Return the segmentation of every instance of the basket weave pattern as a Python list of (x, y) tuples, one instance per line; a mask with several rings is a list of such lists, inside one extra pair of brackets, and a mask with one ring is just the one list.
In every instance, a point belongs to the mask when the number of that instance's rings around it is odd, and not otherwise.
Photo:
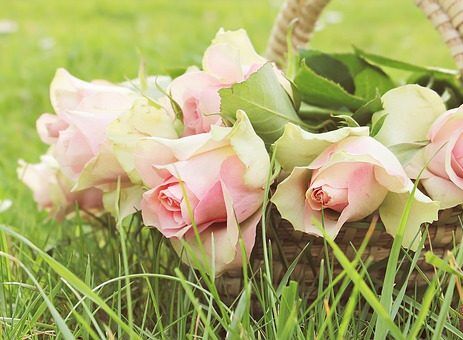
[[(292, 276), (303, 287), (310, 287), (318, 274), (320, 263), (329, 249), (325, 247), (324, 240), (295, 230), (290, 223), (281, 219), (274, 210), (272, 227), (267, 229), (267, 236), (271, 241), (273, 261), (272, 268), (276, 283), (281, 279), (290, 264), (306, 246), (310, 243), (294, 270)], [(305, 46), (309, 41), (317, 20), (330, 0), (287, 0), (278, 15), (271, 33), (266, 53), (267, 58), (281, 65), (287, 50), (287, 31), (293, 24), (292, 45), (295, 50)], [(449, 48), (459, 70), (463, 75), (463, 0), (416, 0), (416, 4), (424, 13), (438, 31)], [(454, 242), (463, 236), (460, 219), (462, 207), (440, 211), (438, 221), (428, 226), (425, 248), (441, 256), (454, 247)], [(374, 231), (362, 256), (364, 260), (371, 258), (374, 264), (371, 271), (372, 277), (381, 280), (393, 240), (379, 223)], [(335, 240), (337, 244), (350, 259), (354, 258), (357, 250), (364, 239), (372, 217), (364, 221), (345, 224)], [(236, 297), (242, 286), (242, 273), (240, 269), (225, 274), (218, 282), (220, 291), (227, 296)], [(417, 263), (422, 272), (414, 271), (409, 280), (409, 287), (426, 282), (425, 276), (429, 278), (433, 275), (433, 267), (425, 263), (422, 256)], [(258, 229), (258, 235), (251, 259), (251, 266), (256, 270), (262, 267), (263, 257), (262, 241)], [(340, 264), (334, 261), (334, 275), (342, 271)]]

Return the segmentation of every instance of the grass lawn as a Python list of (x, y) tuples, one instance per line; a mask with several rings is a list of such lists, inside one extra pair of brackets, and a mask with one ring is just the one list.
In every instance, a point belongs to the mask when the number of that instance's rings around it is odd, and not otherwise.
[[(220, 26), (227, 29), (246, 28), (258, 51), (264, 51), (273, 20), (281, 4), (281, 0), (99, 0), (66, 1), (62, 0), (1, 1), (0, 20), (7, 19), (17, 22), (17, 32), (0, 35), (0, 200), (8, 198), (14, 202), (12, 208), (0, 215), (0, 223), (11, 226), (61, 263), (89, 286), (93, 287), (125, 273), (172, 273), (176, 263), (157, 236), (146, 230), (136, 233), (131, 229), (126, 243), (130, 268), (124, 268), (119, 235), (110, 228), (98, 226), (93, 229), (78, 221), (58, 223), (46, 219), (46, 214), (37, 211), (30, 192), (16, 179), (16, 167), (19, 157), (34, 163), (45, 149), (35, 131), (35, 121), (40, 114), (51, 110), (48, 95), (48, 87), (57, 67), (64, 67), (79, 78), (86, 79), (102, 78), (117, 82), (136, 77), (140, 53), (145, 58), (149, 73), (162, 73), (169, 69), (200, 63), (202, 53)], [(89, 338), (123, 334), (124, 325), (128, 325), (142, 337), (171, 338), (206, 334), (210, 338), (223, 338), (223, 324), (242, 324), (232, 336), (258, 337), (267, 334), (290, 336), (290, 331), (272, 333), (266, 321), (280, 314), (271, 312), (261, 320), (251, 320), (242, 315), (238, 322), (234, 318), (241, 310), (218, 309), (218, 316), (194, 300), (190, 300), (180, 284), (156, 278), (142, 277), (130, 285), (132, 299), (127, 300), (125, 279), (110, 283), (93, 293), (105, 301), (85, 302), (73, 311), (72, 307), (81, 297), (92, 293), (69, 287), (76, 278), (45, 256), (31, 250), (25, 243), (0, 232), (0, 250), (13, 254), (30, 272), (30, 276), (16, 264), (0, 259), (0, 283), (14, 282), (0, 286), (0, 338), (42, 337), (66, 334), (46, 304), (47, 298), (76, 337)], [(411, 1), (395, 0), (334, 0), (326, 10), (312, 44), (314, 48), (330, 51), (347, 51), (354, 45), (368, 51), (419, 64), (452, 68), (453, 64), (448, 51), (431, 25)], [(327, 322), (322, 302), (311, 310), (303, 302), (295, 315), (287, 313), (288, 322), (300, 317), (291, 327), (295, 337), (317, 334), (320, 327), (328, 327), (324, 336), (332, 336), (339, 327), (345, 307), (339, 307), (339, 316)], [(353, 337), (371, 335), (377, 316), (370, 307), (361, 309), (353, 318), (345, 334)], [(422, 321), (440, 320), (446, 338), (455, 338), (459, 334), (455, 311), (448, 307), (442, 321), (440, 311), (446, 307), (443, 298)], [(423, 298), (414, 301), (413, 296), (403, 300), (396, 322), (400, 329), (409, 329), (418, 318)], [(318, 314), (312, 318), (300, 315), (303, 310)], [(112, 310), (115, 317), (110, 316), (104, 305)], [(406, 320), (407, 312), (415, 317)]]

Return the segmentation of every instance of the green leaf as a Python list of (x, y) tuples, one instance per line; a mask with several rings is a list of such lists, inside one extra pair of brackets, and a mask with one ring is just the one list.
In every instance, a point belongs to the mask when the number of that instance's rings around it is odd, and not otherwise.
[(353, 79), (349, 68), (342, 62), (328, 54), (315, 50), (303, 50), (300, 54), (304, 60), (306, 65), (319, 75), (332, 81), (342, 86), (344, 89), (350, 93), (354, 93), (355, 88)]
[(376, 136), (383, 124), (387, 115), (387, 112), (383, 110), (382, 110), (373, 114), (372, 119), (371, 133), (369, 134), (373, 137)]
[(332, 108), (339, 108), (346, 107), (352, 110), (356, 110), (366, 103), (364, 99), (353, 95), (349, 93), (342, 87), (338, 84), (330, 80), (319, 75), (312, 70), (304, 63), (303, 63), (299, 69), (294, 82), (297, 88), (300, 92), (302, 98), (306, 103), (318, 106)]
[(372, 122), (372, 115), (376, 112), (382, 110), (382, 105), (381, 98), (378, 94), (377, 96), (366, 103), (357, 110), (355, 112), (352, 116), (360, 125), (367, 125), (371, 120)]
[(390, 78), (383, 72), (379, 69), (369, 66), (371, 67), (366, 68), (357, 74), (354, 79), (355, 83), (355, 95), (369, 100), (376, 98), (379, 94), (380, 96), (395, 86)]
[(266, 144), (271, 144), (282, 135), (285, 126), (287, 122), (292, 122), (299, 125), (305, 125), (298, 116), (293, 106), (291, 99), (280, 84), (275, 74), (273, 67), (269, 62), (243, 82), (236, 84), (230, 88), (221, 89), (219, 92), (221, 97), (221, 111), (225, 118), (236, 120), (236, 110), (244, 110), (248, 116), (257, 134), (263, 139)]
[(355, 54), (353, 53), (336, 53), (331, 55), (332, 57), (341, 62), (348, 67), (350, 74), (354, 77), (363, 70), (367, 67), (371, 65), (366, 62), (366, 61)]
[(332, 117), (335, 118), (340, 119), (345, 126), (350, 127), (360, 127), (360, 126), (357, 121), (350, 116), (348, 115), (334, 115), (333, 113)]
[(354, 46), (355, 53), (359, 56), (374, 64), (378, 65), (406, 71), (417, 72), (430, 72), (434, 74), (437, 74), (449, 76), (457, 76), (459, 71), (441, 68), (431, 67), (425, 67), (412, 64), (385, 57), (370, 53), (365, 52), (358, 48)]

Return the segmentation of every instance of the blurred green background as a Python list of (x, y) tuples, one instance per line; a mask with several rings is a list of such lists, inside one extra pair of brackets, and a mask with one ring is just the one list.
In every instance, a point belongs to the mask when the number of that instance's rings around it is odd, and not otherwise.
[[(39, 237), (38, 228), (53, 224), (45, 221), (45, 214), (37, 213), (30, 193), (16, 178), (17, 159), (22, 158), (35, 163), (47, 147), (41, 143), (35, 131), (35, 120), (40, 114), (51, 110), (48, 97), (48, 87), (56, 68), (65, 67), (78, 77), (86, 80), (102, 78), (117, 82), (136, 77), (141, 53), (146, 60), (149, 73), (163, 73), (166, 69), (200, 63), (202, 53), (220, 27), (227, 29), (246, 28), (258, 51), (263, 52), (275, 17), (281, 5), (282, 0), (115, 0), (111, 1), (91, 0), (0, 0), (0, 200), (7, 198), (13, 200), (13, 207), (5, 214), (0, 214), (0, 222), (16, 225), (27, 234)], [(313, 47), (328, 51), (348, 51), (353, 44), (365, 50), (419, 64), (446, 67), (454, 67), (449, 53), (438, 34), (411, 0), (333, 0), (324, 13), (312, 43)]]

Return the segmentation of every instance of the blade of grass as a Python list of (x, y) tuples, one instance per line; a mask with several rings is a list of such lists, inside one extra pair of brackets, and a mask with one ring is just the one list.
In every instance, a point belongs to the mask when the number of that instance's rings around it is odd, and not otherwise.
[(22, 270), (26, 273), (37, 289), (45, 302), (57, 325), (59, 331), (61, 332), (64, 339), (68, 339), (70, 340), (74, 338), (70, 330), (53, 304), (46, 294), (33, 274), (29, 270), (20, 260), (9, 254), (0, 251), (0, 256), (6, 258), (20, 266)]
[[(435, 327), (435, 331), (433, 335), (432, 340), (436, 340), (440, 338), (443, 330), (445, 321), (448, 316), (448, 312), (451, 304), (456, 282), (455, 282), (458, 278), (456, 275), (451, 277), (448, 284), (443, 303), (440, 310), (438, 319)], [(463, 259), (463, 242), (460, 241), (460, 244), (458, 250), (456, 261), (457, 261), (457, 265), (461, 266)]]
[(0, 225), (0, 230), (8, 234), (17, 239), (39, 254), (40, 256), (50, 267), (54, 271), (69, 283), (73, 285), (78, 290), (96, 303), (115, 321), (120, 324), (122, 329), (132, 337), (139, 338), (137, 334), (105, 303), (103, 299), (93, 292), (91, 288), (89, 287), (73, 273), (60, 263), (35, 245), (29, 240), (20, 234), (4, 225)]
[(331, 247), (336, 258), (345, 270), (347, 274), (358, 288), (361, 293), (364, 297), (366, 301), (370, 304), (377, 314), (382, 317), (384, 322), (389, 328), (394, 337), (398, 339), (404, 339), (404, 337), (399, 329), (390, 317), (388, 312), (384, 308), (376, 296), (362, 278), (342, 251), (332, 239), (326, 232), (323, 227), (319, 229), (323, 232), (323, 236)]
[[(396, 274), (397, 266), (399, 260), (399, 256), (403, 241), (406, 226), (413, 202), (420, 175), (418, 178), (415, 182), (412, 190), (406, 202), (401, 218), (397, 232), (394, 239), (388, 259), (380, 300), (383, 309), (387, 311), (389, 317), (392, 315), (392, 300)], [(388, 332), (388, 329), (383, 316), (378, 316), (376, 322), (374, 340), (381, 340), (385, 338)]]
[(410, 331), (407, 337), (409, 339), (415, 339), (418, 335), (424, 323), (429, 311), (435, 293), (437, 289), (437, 282), (435, 278), (431, 284), (428, 288), (423, 298), (422, 305), (415, 322), (412, 326)]

